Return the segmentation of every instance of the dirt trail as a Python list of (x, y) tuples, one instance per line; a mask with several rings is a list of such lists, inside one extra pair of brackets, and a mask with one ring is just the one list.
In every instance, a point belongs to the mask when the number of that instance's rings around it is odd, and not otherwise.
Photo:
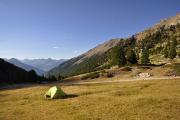
[(25, 88), (29, 87), (42, 86), (56, 85), (58, 84), (63, 86), (64, 85), (78, 85), (93, 84), (109, 83), (127, 82), (132, 81), (152, 80), (165, 80), (176, 79), (180, 79), (180, 76), (176, 77), (157, 77), (141, 78), (129, 78), (118, 80), (95, 80), (81, 81), (83, 80), (75, 81), (69, 81), (57, 82), (51, 83), (39, 84), (35, 83), (21, 84), (17, 84), (4, 86), (0, 86), (0, 90), (5, 89), (14, 89)]
[(77, 85), (90, 84), (105, 83), (111, 83), (122, 82), (135, 81), (150, 80), (165, 80), (176, 79), (180, 79), (180, 76), (176, 77), (156, 77), (142, 78), (132, 78), (128, 79), (116, 80), (105, 80), (91, 81), (85, 81), (73, 82), (69, 82), (66, 84), (65, 82), (65, 85), (69, 85), (67, 84), (72, 85)]

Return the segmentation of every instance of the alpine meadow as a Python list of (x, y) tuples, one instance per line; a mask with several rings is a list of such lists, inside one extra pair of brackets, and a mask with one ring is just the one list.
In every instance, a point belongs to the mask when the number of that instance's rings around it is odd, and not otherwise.
[(179, 120), (180, 112), (180, 8), (180, 1), (176, 0), (154, 0), (150, 1), (142, 0), (137, 1), (129, 0), (97, 0), (75, 0), (33, 0), (29, 1), (15, 0), (2, 0), (0, 3), (0, 70), (0, 120), (100, 120)]

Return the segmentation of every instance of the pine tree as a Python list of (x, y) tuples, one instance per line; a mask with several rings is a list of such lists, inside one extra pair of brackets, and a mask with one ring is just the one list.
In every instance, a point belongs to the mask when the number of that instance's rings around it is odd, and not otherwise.
[(149, 50), (148, 49), (144, 47), (142, 50), (141, 57), (141, 64), (149, 64), (150, 63), (149, 54)]
[(58, 79), (59, 80), (61, 80), (65, 78), (59, 74)]
[(126, 58), (128, 63), (131, 64), (136, 64), (137, 62), (137, 58), (135, 53), (134, 50), (130, 49), (129, 49), (126, 54), (127, 55)]
[(120, 57), (118, 65), (119, 67), (123, 66), (127, 64), (127, 61), (125, 55), (124, 49), (121, 47), (120, 46), (119, 51)]
[(119, 48), (118, 47), (114, 47), (111, 52), (111, 65), (118, 65), (118, 62), (120, 57), (119, 52)]
[(126, 64), (126, 60), (123, 48), (118, 46), (116, 47), (114, 47), (111, 52), (111, 65), (125, 66), (124, 65)]
[(173, 38), (171, 43), (170, 46), (169, 51), (169, 55), (168, 55), (170, 59), (174, 59), (175, 58), (177, 54), (176, 50), (177, 42), (175, 38)]
[(167, 58), (168, 58), (168, 46), (165, 46), (163, 53), (164, 53), (164, 57)]
[(48, 80), (52, 81), (56, 81), (57, 80), (55, 76), (52, 75), (48, 77)]

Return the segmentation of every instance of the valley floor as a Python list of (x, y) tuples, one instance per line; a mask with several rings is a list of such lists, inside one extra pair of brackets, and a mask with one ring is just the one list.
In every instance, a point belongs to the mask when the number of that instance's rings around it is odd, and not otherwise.
[(180, 115), (180, 79), (178, 78), (176, 79), (159, 80), (143, 81), (134, 81), (111, 83), (94, 84), (68, 85), (59, 85), (68, 95), (66, 99), (45, 100), (43, 96), (48, 89), (55, 84), (50, 84), (35, 86), (24, 88), (5, 90), (0, 90), (0, 119), (3, 120), (126, 120), (124, 119), (132, 120), (136, 119), (141, 120), (178, 120)]

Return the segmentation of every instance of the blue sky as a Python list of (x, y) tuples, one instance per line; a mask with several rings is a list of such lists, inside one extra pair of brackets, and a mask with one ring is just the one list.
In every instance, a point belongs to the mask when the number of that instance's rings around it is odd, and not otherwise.
[(0, 57), (5, 58), (12, 58), (12, 57), (21, 59), (26, 58), (53, 58), (57, 59), (64, 58), (70, 58), (78, 55), (94, 47), (99, 44), (104, 42), (112, 38), (116, 38), (127, 37), (143, 30), (153, 25), (161, 20), (170, 16), (173, 16), (180, 12), (180, 0), (0, 0)]

